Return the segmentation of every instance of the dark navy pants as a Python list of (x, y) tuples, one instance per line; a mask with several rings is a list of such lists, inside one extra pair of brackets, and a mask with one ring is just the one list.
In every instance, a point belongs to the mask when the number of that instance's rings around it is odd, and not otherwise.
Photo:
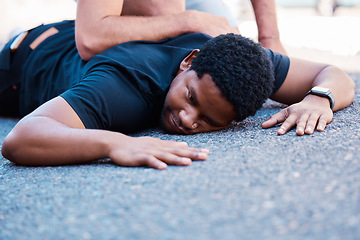
[(11, 51), (10, 47), (16, 38), (17, 37), (12, 38), (5, 46), (0, 53), (0, 116), (19, 117), (19, 103), (21, 83), (24, 77), (22, 74), (22, 67), (26, 59), (32, 51), (30, 44), (40, 35), (47, 30), (53, 26), (57, 27), (62, 23), (53, 23), (55, 24), (42, 25), (32, 29), (28, 31), (27, 36), (23, 40), (15, 51)]

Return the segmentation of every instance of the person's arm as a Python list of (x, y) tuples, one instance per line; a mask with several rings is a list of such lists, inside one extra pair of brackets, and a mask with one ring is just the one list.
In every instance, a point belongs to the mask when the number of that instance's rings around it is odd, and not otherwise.
[[(333, 112), (344, 108), (350, 105), (354, 99), (355, 91), (355, 85), (352, 79), (342, 70), (336, 67), (322, 64), (314, 63), (302, 60), (291, 58), (289, 71), (284, 83), (280, 88), (271, 98), (276, 101), (287, 104), (293, 104), (274, 115), (262, 124), (262, 128), (267, 128), (272, 127), (281, 122), (282, 124), (277, 132), (280, 135), (284, 134), (296, 125), (296, 131), (297, 135), (312, 134), (314, 130), (323, 131), (327, 124), (331, 122), (333, 116)], [(330, 107), (330, 102), (328, 98), (318, 96), (311, 94), (305, 96), (310, 89), (315, 86), (323, 87), (330, 89), (334, 96), (335, 100), (335, 104), (332, 111)]]
[(200, 32), (214, 36), (224, 33), (233, 32), (238, 32), (228, 22), (226, 18), (216, 16), (209, 14), (196, 11), (184, 11), (184, 0), (160, 1), (153, 3), (142, 0), (134, 0), (130, 1), (118, 0), (78, 0), (75, 32), (78, 51), (82, 59), (88, 60), (94, 55), (106, 49), (121, 43), (136, 40), (144, 40), (155, 41), (170, 37), (174, 37), (185, 33)]
[(52, 165), (75, 164), (84, 163), (98, 159), (109, 158), (116, 164), (123, 166), (146, 166), (158, 169), (165, 169), (168, 164), (175, 165), (189, 165), (192, 160), (205, 160), (209, 154), (208, 150), (192, 148), (188, 147), (186, 143), (167, 141), (149, 137), (141, 137), (137, 138), (128, 136), (120, 133), (103, 130), (94, 130), (86, 129), (78, 116), (68, 103), (62, 97), (57, 97), (41, 106), (32, 113), (22, 119), (19, 122), (4, 140), (2, 148), (2, 153), (5, 158), (16, 163), (24, 165)]
[(275, 0), (251, 0), (252, 5), (254, 10), (256, 21), (258, 29), (258, 40), (262, 45), (263, 47), (268, 48), (274, 51), (283, 54), (287, 54), (280, 40), (280, 36), (277, 22), (276, 5)]

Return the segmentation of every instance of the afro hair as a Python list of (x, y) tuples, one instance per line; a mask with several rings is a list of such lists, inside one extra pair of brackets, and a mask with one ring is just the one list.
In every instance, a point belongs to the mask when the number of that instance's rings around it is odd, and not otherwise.
[(236, 112), (236, 121), (241, 121), (250, 116), (255, 114), (257, 110), (261, 108), (263, 104), (272, 93), (274, 81), (274, 73), (272, 64), (268, 55), (261, 45), (249, 39), (239, 35), (230, 33), (230, 34), (221, 35), (206, 42), (192, 62), (191, 70), (194, 70), (199, 78), (201, 79), (204, 74), (209, 74), (226, 99), (233, 105)]

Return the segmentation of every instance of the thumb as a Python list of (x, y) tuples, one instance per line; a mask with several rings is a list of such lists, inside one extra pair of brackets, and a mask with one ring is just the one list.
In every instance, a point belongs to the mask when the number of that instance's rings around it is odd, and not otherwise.
[(262, 128), (266, 129), (272, 127), (273, 127), (277, 124), (282, 122), (286, 120), (288, 114), (287, 113), (287, 109), (284, 109), (279, 112), (273, 115), (267, 120), (261, 124)]

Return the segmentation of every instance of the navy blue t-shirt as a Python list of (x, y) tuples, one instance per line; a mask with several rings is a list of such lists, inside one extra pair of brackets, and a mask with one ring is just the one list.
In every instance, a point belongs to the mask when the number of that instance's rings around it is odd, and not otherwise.
[[(137, 41), (125, 43), (115, 46), (93, 57), (87, 62), (82, 61), (76, 50), (73, 20), (53, 25), (61, 31), (47, 39), (36, 48), (27, 59), (22, 81), (22, 89), (20, 109), (23, 116), (33, 110), (39, 105), (52, 98), (59, 95), (65, 99), (79, 116), (87, 129), (103, 129), (124, 132), (131, 132), (157, 123), (165, 97), (171, 83), (178, 71), (180, 63), (193, 49), (199, 48), (212, 37), (200, 33), (188, 34), (156, 42), (142, 41)], [(290, 62), (288, 57), (266, 50), (273, 62), (275, 74), (274, 93), (281, 86), (287, 74)]]

